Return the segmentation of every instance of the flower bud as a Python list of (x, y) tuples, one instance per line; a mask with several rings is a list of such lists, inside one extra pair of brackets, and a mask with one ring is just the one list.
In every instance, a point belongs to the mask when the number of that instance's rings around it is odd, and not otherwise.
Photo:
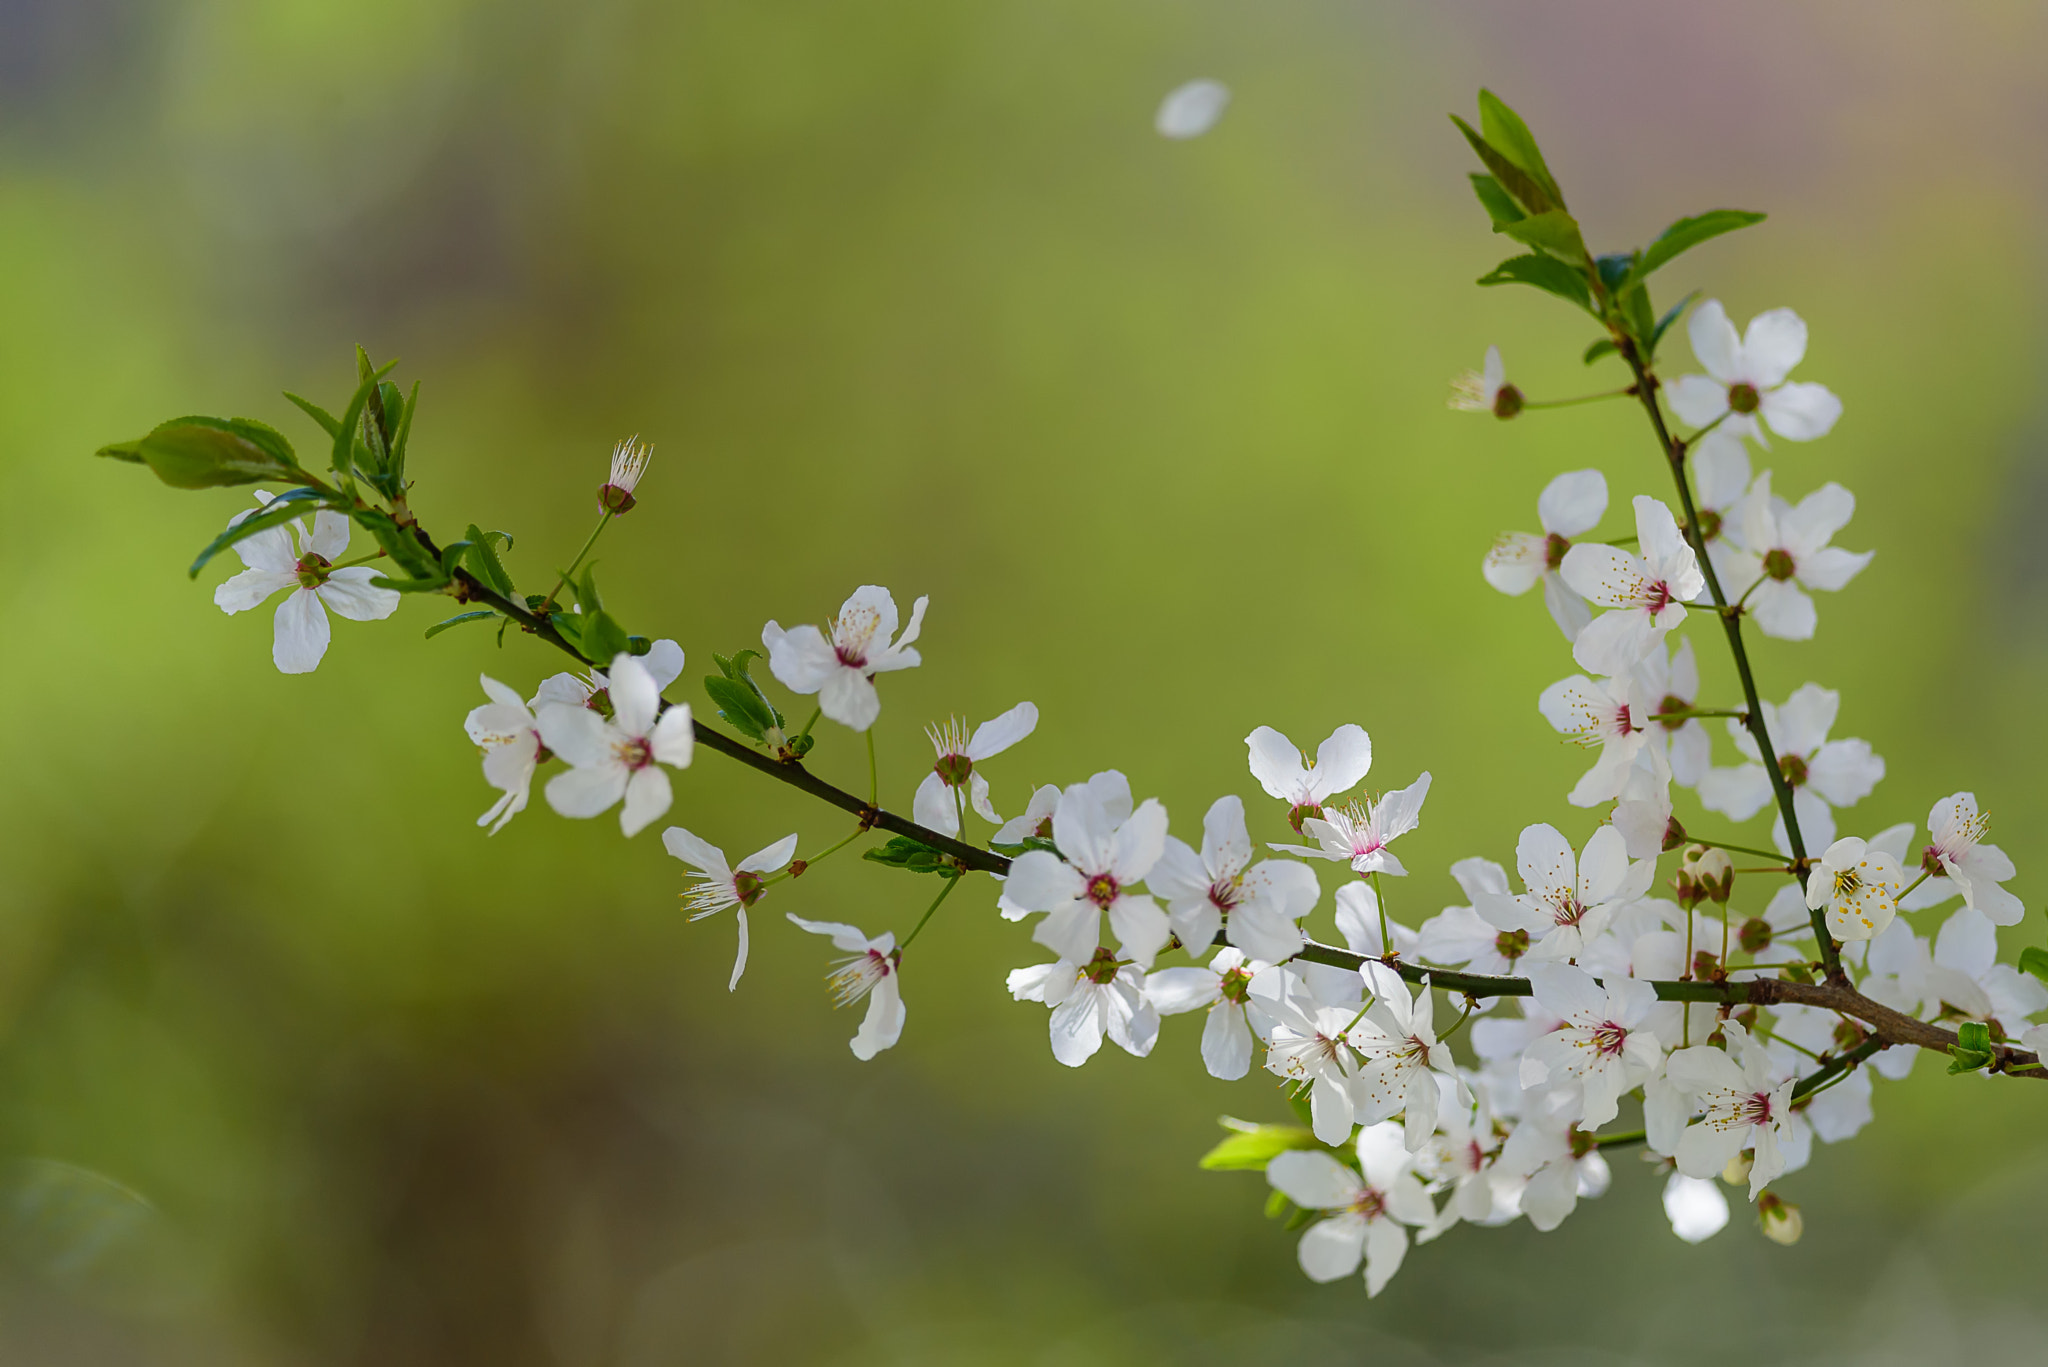
[(1725, 906), (1731, 894), (1734, 872), (1731, 858), (1725, 850), (1713, 848), (1704, 851), (1695, 864), (1695, 878), (1708, 897), (1717, 904)]
[(1790, 1246), (1797, 1243), (1803, 1233), (1803, 1219), (1799, 1207), (1782, 1199), (1772, 1192), (1766, 1191), (1758, 1197), (1757, 1205), (1761, 1228), (1766, 1237), (1783, 1246)]
[(598, 498), (601, 510), (614, 516), (623, 515), (637, 505), (636, 490), (651, 458), (651, 448), (641, 443), (636, 436), (617, 443), (612, 454), (609, 477), (599, 491)]
[(1679, 848), (1686, 842), (1687, 836), (1685, 829), (1674, 815), (1667, 820), (1667, 826), (1661, 850), (1667, 852)]
[(1511, 384), (1503, 384), (1496, 394), (1492, 410), (1497, 418), (1504, 420), (1516, 417), (1523, 409), (1525, 400), (1518, 388)]
[(1732, 1186), (1742, 1186), (1748, 1183), (1754, 1160), (1753, 1152), (1745, 1150), (1737, 1154), (1729, 1160), (1721, 1175), (1721, 1180)]

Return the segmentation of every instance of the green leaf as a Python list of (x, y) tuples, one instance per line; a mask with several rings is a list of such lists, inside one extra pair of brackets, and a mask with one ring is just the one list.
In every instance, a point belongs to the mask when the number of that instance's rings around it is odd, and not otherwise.
[(1458, 116), (1452, 114), (1453, 121), (1496, 181), (1512, 199), (1531, 215), (1538, 215), (1560, 208), (1561, 204), (1542, 183), (1489, 143)]
[(910, 837), (894, 836), (883, 846), (865, 850), (862, 856), (865, 860), (922, 873), (935, 873), (944, 878), (958, 878), (963, 871), (951, 857)]
[(1589, 365), (1606, 355), (1618, 353), (1618, 348), (1612, 338), (1601, 338), (1589, 345), (1583, 355), (1583, 362)]
[(1477, 197), (1496, 228), (1519, 220), (1527, 216), (1493, 176), (1485, 173), (1470, 173), (1469, 178)]
[(616, 656), (622, 653), (629, 653), (629, 635), (616, 620), (601, 610), (593, 612), (585, 611), (580, 643), (581, 652), (599, 668), (609, 668)]
[(717, 706), (719, 716), (736, 729), (756, 742), (765, 741), (767, 729), (777, 724), (770, 710), (763, 705), (755, 692), (744, 684), (727, 677), (711, 676), (704, 680), (705, 690)]
[(1497, 227), (1497, 232), (1536, 248), (1574, 266), (1583, 265), (1588, 255), (1579, 226), (1574, 218), (1562, 209), (1554, 209)]
[(757, 681), (751, 677), (749, 666), (752, 661), (766, 658), (760, 651), (746, 647), (730, 658), (714, 654), (713, 658), (725, 679), (742, 686), (749, 691), (759, 704), (757, 711), (771, 719), (763, 724), (763, 729), (771, 725), (776, 728), (784, 728), (786, 724), (784, 717), (768, 697)]
[[(394, 360), (381, 369), (363, 375), (349, 405), (334, 432), (330, 467), (338, 474), (347, 475), (352, 465), (354, 447), (364, 409), (377, 382), (398, 363)], [(359, 359), (363, 355), (358, 347)], [(361, 363), (368, 365), (364, 357)]]
[(1681, 219), (1669, 225), (1663, 233), (1644, 250), (1634, 272), (1635, 280), (1643, 279), (1682, 253), (1711, 239), (1764, 221), (1767, 215), (1759, 212), (1718, 209), (1699, 215)]
[(1277, 1220), (1286, 1216), (1292, 1204), (1284, 1193), (1276, 1189), (1270, 1192), (1264, 1205), (1264, 1216), (1270, 1220)]
[(1582, 273), (1551, 257), (1529, 254), (1505, 260), (1476, 282), (1483, 286), (1517, 283), (1528, 284), (1562, 298), (1591, 313), (1592, 308), (1590, 287)]
[(1957, 1033), (1957, 1047), (1966, 1051), (1989, 1054), (1992, 1044), (1988, 1026), (1985, 1022), (1965, 1021), (1959, 1025)]
[(470, 569), (489, 588), (508, 599), (518, 601), (514, 585), (492, 543), (493, 537), (502, 537), (509, 547), (511, 536), (501, 532), (484, 533), (476, 524), (469, 524), (466, 530), (466, 539), (470, 544), (466, 556)]
[(1559, 207), (1564, 207), (1565, 200), (1543, 157), (1535, 138), (1519, 115), (1490, 91), (1482, 88), (1479, 97), (1482, 136), (1493, 148), (1539, 182)]
[(1700, 291), (1695, 290), (1686, 295), (1660, 318), (1652, 331), (1645, 349), (1645, 362), (1653, 360), (1663, 337), (1668, 330), (1686, 311), (1699, 296)]
[(403, 594), (418, 593), (439, 593), (447, 591), (451, 582), (448, 578), (432, 575), (402, 578), (385, 573), (375, 577), (369, 582), (374, 586)]
[(1198, 1166), (1206, 1170), (1264, 1170), (1273, 1157), (1290, 1150), (1316, 1148), (1319, 1144), (1311, 1131), (1297, 1126), (1262, 1125), (1232, 1134), (1202, 1157)]
[(2048, 950), (2038, 947), (2028, 947), (2020, 952), (2018, 963), (2020, 969), (2044, 981), (2048, 981)]
[(319, 492), (311, 489), (294, 489), (272, 500), (264, 507), (230, 526), (205, 547), (188, 569), (188, 577), (196, 578), (200, 570), (219, 552), (258, 532), (282, 525), (307, 512), (327, 506)]
[(290, 391), (285, 391), (284, 396), (314, 420), (331, 439), (340, 429), (340, 421), (320, 406)]
[(1603, 284), (1610, 293), (1618, 294), (1625, 286), (1634, 265), (1635, 257), (1633, 253), (1603, 253), (1594, 259), (1595, 269)]
[(305, 479), (286, 440), (273, 429), (250, 420), (189, 416), (162, 423), (142, 439), (101, 447), (97, 455), (146, 465), (168, 486), (189, 489), (222, 487), (267, 481), (303, 483)]
[(1648, 339), (1654, 334), (1655, 326), (1651, 313), (1647, 287), (1636, 283), (1619, 296), (1619, 304), (1627, 330), (1647, 348)]
[(497, 613), (486, 610), (463, 612), (427, 628), (424, 636), (429, 639), (457, 625), (467, 622), (497, 617)]
[(416, 381), (409, 397), (404, 401), (402, 418), (392, 443), (391, 466), (393, 478), (402, 490), (404, 482), (406, 448), (419, 394), (419, 382)]
[[(603, 602), (595, 581), (593, 564), (586, 567), (581, 581), (569, 580), (569, 585), (584, 613), (592, 614), (603, 610)], [(564, 571), (559, 577), (567, 579), (568, 575)]]
[(1035, 850), (1042, 850), (1057, 855), (1061, 853), (1054, 840), (1045, 836), (1029, 835), (1019, 842), (1013, 843), (990, 842), (989, 849), (1013, 857), (1019, 854)]
[(1992, 1056), (1987, 1052), (1968, 1050), (1958, 1046), (1950, 1046), (1948, 1052), (1952, 1058), (1946, 1072), (1951, 1076), (1977, 1071), (1987, 1066)]

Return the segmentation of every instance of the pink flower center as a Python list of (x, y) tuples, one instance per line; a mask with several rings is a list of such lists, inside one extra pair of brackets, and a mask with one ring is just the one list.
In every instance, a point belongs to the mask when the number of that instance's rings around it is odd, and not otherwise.
[(1379, 1190), (1368, 1186), (1363, 1189), (1351, 1203), (1350, 1210), (1362, 1216), (1369, 1221), (1382, 1217), (1385, 1211), (1385, 1194)]
[(1611, 1021), (1605, 1021), (1594, 1027), (1591, 1033), (1591, 1041), (1596, 1052), (1603, 1058), (1615, 1057), (1623, 1052), (1628, 1034), (1626, 1029)]
[(1106, 911), (1116, 901), (1119, 891), (1119, 885), (1111, 875), (1105, 873), (1094, 876), (1088, 883), (1085, 896)]

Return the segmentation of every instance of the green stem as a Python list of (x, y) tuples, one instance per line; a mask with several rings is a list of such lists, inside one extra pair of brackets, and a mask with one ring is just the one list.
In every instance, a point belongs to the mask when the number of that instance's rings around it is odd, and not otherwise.
[(866, 833), (866, 827), (857, 827), (851, 834), (816, 854), (797, 861), (802, 863), (808, 868), (842, 849)]
[(566, 586), (614, 515), (607, 511), (600, 514), (600, 520), (572, 561), (567, 570), (563, 571), (557, 583), (543, 602), (539, 610), (544, 611), (551, 607), (562, 588)]
[(1904, 898), (1920, 886), (1932, 876), (1931, 871), (1923, 869), (1919, 877), (1902, 889), (1895, 901), (1902, 902)]
[(1632, 392), (1627, 387), (1611, 391), (1606, 391), (1569, 398), (1537, 401), (1524, 399), (1522, 406), (1525, 409), (1539, 409), (1567, 407), (1627, 396)]
[(927, 909), (917, 924), (897, 949), (899, 954), (909, 946), (957, 884), (961, 881), (961, 877), (942, 878), (945, 885), (937, 897)]
[(1647, 1142), (1646, 1130), (1639, 1129), (1632, 1131), (1621, 1132), (1610, 1135), (1591, 1135), (1597, 1149), (1631, 1146)]
[(329, 572), (365, 565), (383, 557), (387, 554), (384, 550), (380, 549), (375, 552), (355, 559), (329, 566)]
[(1396, 952), (1391, 939), (1387, 912), (1378, 870), (1374, 870), (1370, 876), (1371, 884), (1374, 892), (1382, 939), (1381, 950), (1383, 955)]
[(813, 728), (823, 713), (821, 707), (816, 707), (811, 715), (807, 720), (798, 738), (806, 738), (810, 736)]
[(1781, 859), (1785, 857), (1776, 852), (1757, 849), (1699, 837), (1688, 832), (1686, 836), (1687, 843), (1720, 849), (1732, 853), (1739, 853), (1767, 859)]
[[(1637, 395), (1664, 454), (1680, 500), (1685, 535), (1693, 547), (1699, 567), (1727, 639), (1748, 707), (1744, 723), (1756, 744), (1782, 816), (1795, 867), (1806, 869), (1807, 856), (1790, 789), (1763, 721), (1762, 703), (1743, 638), (1740, 618), (1729, 615), (1727, 601), (1699, 528), (1699, 521), (1685, 465), (1685, 447), (1673, 440), (1657, 398), (1657, 384), (1631, 341), (1623, 341), (1619, 351), (1635, 378)], [(1837, 947), (1828, 932), (1822, 911), (1811, 912), (1811, 921), (1822, 950), (1826, 979), (1831, 984), (1848, 985)], [(1806, 874), (1799, 875), (1803, 888)]]
[(868, 757), (870, 772), (870, 784), (869, 805), (872, 807), (878, 804), (878, 780), (873, 730), (872, 726), (866, 731)]

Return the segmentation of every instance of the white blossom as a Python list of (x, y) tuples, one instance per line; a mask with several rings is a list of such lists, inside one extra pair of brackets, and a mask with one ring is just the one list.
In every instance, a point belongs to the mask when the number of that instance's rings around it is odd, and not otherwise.
[(662, 835), (667, 852), (698, 871), (700, 876), (682, 895), (683, 904), (693, 922), (732, 908), (737, 916), (737, 951), (728, 991), (735, 990), (746, 966), (749, 944), (747, 910), (764, 895), (766, 876), (785, 868), (794, 856), (799, 836), (793, 833), (741, 860), (737, 866), (729, 866), (723, 852), (682, 827), (669, 827)]
[(1376, 802), (1327, 808), (1321, 818), (1311, 817), (1303, 821), (1302, 833), (1318, 842), (1316, 848), (1275, 842), (1269, 847), (1277, 851), (1345, 862), (1360, 875), (1378, 872), (1404, 876), (1406, 871), (1389, 847), (1393, 840), (1415, 828), (1432, 779), (1427, 770), (1410, 787), (1389, 792)]
[(1520, 391), (1506, 381), (1503, 359), (1497, 346), (1488, 346), (1480, 371), (1465, 371), (1453, 380), (1449, 407), (1457, 411), (1490, 413), (1501, 419), (1512, 418), (1521, 411), (1524, 401)]
[(1375, 1125), (1360, 1132), (1357, 1145), (1361, 1171), (1355, 1171), (1321, 1150), (1290, 1150), (1274, 1157), (1265, 1171), (1270, 1184), (1301, 1208), (1334, 1212), (1305, 1230), (1297, 1251), (1302, 1270), (1315, 1282), (1330, 1282), (1352, 1274), (1363, 1260), (1368, 1294), (1375, 1297), (1398, 1270), (1408, 1248), (1407, 1226), (1428, 1227), (1436, 1214), (1414, 1171), (1397, 1125)]
[(1421, 1148), (1435, 1130), (1439, 1097), (1436, 1075), (1443, 1074), (1455, 1080), (1455, 1067), (1449, 1048), (1438, 1041), (1433, 1029), (1433, 993), (1426, 987), (1412, 994), (1394, 968), (1368, 961), (1359, 971), (1375, 999), (1348, 1038), (1361, 1057), (1351, 1084), (1354, 1114), (1359, 1123), (1371, 1124), (1399, 1114), (1404, 1117), (1406, 1147), (1411, 1151)]
[[(1358, 880), (1342, 884), (1335, 895), (1335, 923), (1347, 947), (1355, 953), (1372, 958), (1383, 958), (1390, 949), (1400, 955), (1413, 954), (1419, 942), (1418, 932), (1382, 914), (1381, 902), (1369, 882)], [(1382, 941), (1382, 926), (1394, 941), (1390, 947)], [(1300, 965), (1304, 968), (1321, 969), (1323, 965)]]
[(1648, 746), (1664, 753), (1671, 778), (1684, 787), (1695, 787), (1711, 765), (1711, 740), (1701, 719), (1672, 716), (1696, 708), (1701, 687), (1691, 639), (1682, 637), (1668, 655), (1663, 649), (1652, 650), (1639, 661), (1631, 676), (1648, 700), (1650, 716), (1659, 719), (1650, 724)]
[(489, 825), (493, 835), (526, 806), (543, 744), (536, 718), (516, 691), (484, 674), (478, 680), (491, 702), (472, 709), (465, 719), (465, 729), (471, 741), (484, 749), (483, 771), (487, 782), (502, 793), (497, 802), (478, 818), (478, 826)]
[(637, 657), (620, 652), (606, 675), (612, 715), (608, 718), (589, 707), (560, 702), (544, 702), (538, 710), (538, 727), (547, 747), (573, 767), (550, 780), (545, 791), (550, 806), (560, 815), (576, 818), (595, 817), (622, 801), (621, 830), (629, 838), (666, 813), (672, 802), (672, 787), (664, 767), (687, 768), (693, 759), (694, 735), (690, 706), (681, 703), (663, 710), (656, 681)]
[(1543, 1087), (1554, 1089), (1576, 1082), (1582, 1097), (1577, 1121), (1590, 1130), (1610, 1123), (1618, 1113), (1619, 1098), (1646, 1080), (1659, 1063), (1663, 1052), (1655, 1035), (1640, 1026), (1657, 1001), (1650, 984), (1626, 978), (1611, 979), (1605, 987), (1576, 966), (1557, 963), (1531, 964), (1528, 975), (1539, 1003), (1562, 1018), (1565, 1026), (1532, 1042), (1523, 1053), (1520, 1079), (1524, 1088)]
[(1973, 793), (1959, 792), (1935, 803), (1927, 819), (1931, 841), (1922, 854), (1921, 865), (1930, 875), (1927, 881), (1907, 895), (1901, 906), (1911, 911), (1934, 906), (1960, 893), (1966, 904), (1984, 913), (1995, 925), (2016, 925), (2025, 913), (2021, 900), (2000, 885), (2017, 872), (2010, 859), (1997, 846), (1981, 843), (1988, 828), (1988, 815), (1979, 811)]
[(1153, 798), (1133, 810), (1128, 783), (1120, 773), (1108, 771), (1087, 783), (1065, 789), (1051, 819), (1058, 854), (1043, 850), (1029, 850), (1012, 861), (1003, 895), (1026, 909), (1048, 913), (1035, 930), (1032, 938), (1071, 963), (1088, 963), (1099, 946), (1102, 914), (1107, 913), (1111, 931), (1119, 939), (1119, 955), (1148, 968), (1172, 934), (1168, 917), (1150, 895), (1134, 891), (1162, 856), (1168, 825), (1166, 810)]
[[(536, 711), (551, 703), (588, 707), (606, 715), (611, 711), (610, 680), (605, 672), (593, 668), (582, 674), (560, 672), (543, 680), (530, 704)], [(654, 683), (657, 693), (665, 691), (680, 675), (685, 665), (685, 653), (673, 639), (661, 639), (653, 642), (647, 654), (635, 657)]]
[(898, 967), (900, 958), (892, 932), (871, 939), (856, 927), (846, 924), (807, 920), (792, 913), (787, 918), (804, 931), (829, 937), (835, 947), (849, 956), (838, 961), (827, 978), (836, 1006), (849, 1006), (865, 998), (870, 1002), (865, 1018), (850, 1043), (851, 1052), (864, 1062), (899, 1041), (905, 1018), (905, 1008), (901, 998)]
[(1027, 701), (1019, 704), (968, 733), (964, 719), (926, 728), (938, 758), (915, 792), (912, 818), (919, 824), (957, 838), (961, 829), (957, 795), (964, 786), (968, 802), (984, 819), (999, 826), (1003, 823), (990, 801), (988, 780), (975, 766), (1027, 738), (1035, 729), (1039, 717), (1035, 705)]
[[(312, 673), (329, 645), (328, 608), (350, 620), (366, 621), (387, 618), (397, 609), (401, 594), (373, 583), (383, 572), (370, 566), (332, 567), (346, 553), (351, 525), (346, 515), (324, 507), (316, 513), (310, 535), (298, 519), (253, 533), (232, 547), (247, 568), (217, 586), (213, 602), (229, 615), (252, 609), (280, 591), (289, 591), (274, 616), (273, 661), (281, 673)], [(238, 513), (229, 523), (231, 527), (263, 510), (259, 507)], [(258, 503), (267, 505), (274, 496), (258, 491)]]
[(1810, 910), (1824, 910), (1830, 933), (1838, 940), (1870, 940), (1883, 932), (1895, 916), (1897, 902), (1906, 882), (1897, 860), (1887, 853), (1873, 849), (1860, 837), (1846, 837), (1830, 844), (1808, 876), (1805, 899)]
[(1567, 640), (1574, 640), (1592, 619), (1591, 607), (1565, 580), (1559, 570), (1576, 538), (1593, 529), (1605, 514), (1609, 494), (1603, 474), (1593, 469), (1560, 474), (1541, 493), (1538, 510), (1543, 536), (1514, 531), (1500, 534), (1481, 566), (1488, 583), (1505, 594), (1520, 596), (1541, 581), (1547, 608)]
[(1144, 994), (1162, 1016), (1204, 1010), (1206, 1017), (1200, 1051), (1208, 1072), (1220, 1080), (1234, 1080), (1247, 1074), (1252, 1057), (1254, 1036), (1269, 1033), (1272, 1024), (1252, 1002), (1249, 985), (1258, 974), (1271, 970), (1268, 964), (1249, 959), (1237, 948), (1227, 947), (1219, 951), (1206, 967), (1192, 966), (1162, 969), (1147, 975)]
[(874, 683), (875, 674), (915, 667), (922, 658), (912, 646), (920, 634), (928, 596), (916, 599), (909, 623), (897, 637), (898, 616), (895, 601), (886, 588), (862, 585), (846, 600), (831, 625), (830, 639), (815, 625), (802, 625), (786, 631), (771, 619), (761, 634), (773, 676), (797, 695), (817, 695), (824, 715), (856, 731), (867, 731), (879, 716), (880, 702)]
[(1016, 1001), (1039, 1001), (1052, 1008), (1049, 1025), (1052, 1052), (1057, 1061), (1069, 1067), (1080, 1067), (1099, 1050), (1105, 1036), (1132, 1055), (1145, 1058), (1157, 1042), (1158, 1010), (1145, 998), (1146, 973), (1135, 965), (1119, 964), (1107, 950), (1097, 952), (1086, 965), (1065, 960), (1016, 970), (1008, 974), (1007, 987)]
[(1821, 384), (1786, 381), (1787, 374), (1803, 359), (1807, 345), (1807, 326), (1792, 309), (1778, 308), (1756, 316), (1740, 338), (1719, 300), (1709, 300), (1693, 312), (1687, 327), (1695, 356), (1708, 374), (1683, 376), (1665, 383), (1665, 392), (1673, 408), (1684, 421), (1700, 428), (1719, 421), (1721, 429), (1765, 443), (1759, 419), (1775, 434), (1798, 442), (1826, 435), (1842, 413), (1841, 401)]
[(1287, 737), (1270, 727), (1260, 726), (1246, 737), (1250, 771), (1268, 794), (1289, 804), (1289, 822), (1298, 833), (1305, 818), (1321, 816), (1328, 800), (1355, 787), (1368, 774), (1373, 757), (1369, 735), (1357, 724), (1344, 724), (1321, 743), (1314, 761), (1307, 761)]
[[(1840, 693), (1808, 682), (1780, 706), (1763, 703), (1764, 723), (1784, 777), (1793, 794), (1793, 806), (1808, 850), (1824, 848), (1836, 838), (1835, 808), (1855, 805), (1885, 776), (1885, 763), (1863, 739), (1832, 740), (1828, 738), (1839, 712)], [(1702, 805), (1742, 822), (1771, 802), (1774, 790), (1753, 736), (1741, 719), (1729, 719), (1728, 734), (1749, 763), (1727, 768), (1715, 767), (1702, 777), (1697, 787)], [(1773, 839), (1779, 850), (1790, 849), (1781, 811), (1774, 822)]]
[(1275, 975), (1275, 980), (1257, 980), (1250, 988), (1255, 1003), (1273, 1022), (1268, 1039), (1267, 1069), (1276, 1075), (1308, 1086), (1312, 1132), (1324, 1144), (1339, 1145), (1350, 1137), (1354, 1123), (1354, 1098), (1351, 1085), (1356, 1069), (1352, 1041), (1358, 1013), (1349, 1007), (1320, 1005), (1289, 988), (1285, 975)]
[(1561, 833), (1547, 824), (1534, 824), (1524, 829), (1517, 846), (1518, 866), (1526, 891), (1517, 897), (1488, 892), (1475, 898), (1475, 910), (1502, 932), (1526, 931), (1531, 941), (1530, 959), (1539, 962), (1575, 962), (1618, 910), (1645, 893), (1654, 877), (1654, 860), (1630, 861), (1621, 834), (1611, 826), (1603, 826), (1588, 839), (1582, 855), (1576, 854)]
[(1830, 545), (1833, 536), (1850, 520), (1856, 504), (1852, 493), (1831, 481), (1793, 506), (1772, 494), (1770, 471), (1759, 477), (1744, 506), (1745, 550), (1732, 557), (1723, 577), (1725, 592), (1746, 598), (1744, 609), (1765, 635), (1788, 640), (1811, 640), (1817, 625), (1817, 610), (1807, 591), (1836, 591), (1846, 586), (1871, 560), (1875, 552), (1854, 553)]
[(1701, 591), (1704, 580), (1692, 548), (1684, 541), (1668, 508), (1657, 499), (1638, 495), (1634, 500), (1639, 554), (1610, 545), (1582, 543), (1567, 551), (1560, 571), (1567, 585), (1591, 603), (1610, 609), (1588, 624), (1574, 639), (1573, 658), (1585, 670), (1615, 677), (1628, 672), (1686, 617), (1686, 603)]
[(1721, 1026), (1729, 1042), (1728, 1052), (1705, 1044), (1678, 1050), (1667, 1059), (1667, 1075), (1680, 1090), (1691, 1097), (1703, 1119), (1687, 1128), (1675, 1151), (1678, 1171), (1702, 1180), (1717, 1175), (1745, 1148), (1755, 1151), (1749, 1175), (1750, 1200), (1787, 1169), (1786, 1137), (1794, 1118), (1791, 1107), (1794, 1078), (1781, 1077), (1768, 1052), (1738, 1024), (1730, 1020)]
[[(1575, 806), (1588, 807), (1616, 799), (1628, 783), (1638, 757), (1649, 740), (1655, 704), (1634, 674), (1600, 682), (1575, 674), (1547, 687), (1539, 697), (1539, 711), (1554, 729), (1574, 739), (1581, 746), (1600, 750), (1596, 762), (1580, 779), (1567, 798)], [(1662, 749), (1651, 753), (1661, 761)]]
[(1229, 794), (1213, 803), (1205, 817), (1203, 845), (1199, 853), (1174, 836), (1167, 836), (1161, 856), (1146, 879), (1151, 891), (1167, 900), (1169, 920), (1182, 945), (1197, 955), (1214, 941), (1219, 931), (1251, 957), (1271, 963), (1289, 959), (1305, 944), (1297, 922), (1314, 908), (1321, 892), (1313, 869), (1294, 861), (1268, 860), (1249, 866), (1253, 850), (1240, 798)]
[(1516, 966), (1532, 944), (1527, 931), (1501, 929), (1476, 911), (1476, 902), (1483, 896), (1511, 897), (1507, 872), (1496, 862), (1473, 856), (1452, 864), (1451, 874), (1471, 901), (1465, 905), (1445, 907), (1441, 913), (1421, 925), (1415, 952), (1423, 962), (1490, 975), (1516, 974)]
[(1503, 1145), (1496, 1166), (1502, 1179), (1522, 1179), (1516, 1198), (1522, 1212), (1540, 1233), (1555, 1230), (1575, 1209), (1580, 1197), (1594, 1199), (1604, 1194), (1611, 1186), (1611, 1171), (1603, 1155), (1571, 1126), (1569, 1097), (1557, 1094), (1537, 1093), (1528, 1098), (1520, 1121)]
[(1663, 1207), (1675, 1235), (1689, 1243), (1701, 1243), (1725, 1227), (1730, 1217), (1730, 1209), (1726, 1198), (1715, 1180), (1690, 1177), (1674, 1171), (1665, 1184), (1662, 1199)]

